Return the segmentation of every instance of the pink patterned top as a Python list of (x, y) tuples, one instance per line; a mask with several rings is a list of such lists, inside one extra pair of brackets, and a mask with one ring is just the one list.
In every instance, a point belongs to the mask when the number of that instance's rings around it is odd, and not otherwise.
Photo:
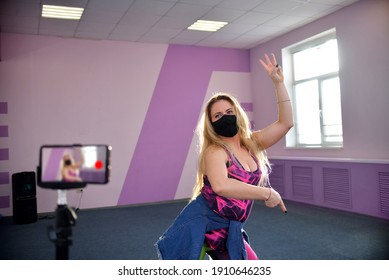
[[(227, 219), (240, 221), (242, 223), (246, 221), (250, 215), (254, 200), (241, 200), (228, 198), (217, 195), (213, 190), (213, 189), (206, 175), (203, 179), (204, 185), (201, 192), (203, 196), (212, 210), (219, 215)], [(244, 169), (244, 168), (235, 156), (227, 148), (228, 160), (226, 164), (228, 173), (228, 177), (253, 185), (258, 185), (261, 176), (261, 172), (259, 168), (252, 172)], [(206, 233), (205, 240), (206, 244), (213, 250), (222, 252), (226, 250), (226, 239), (228, 235), (228, 228), (213, 230)], [(258, 167), (259, 165), (257, 158), (252, 155)]]

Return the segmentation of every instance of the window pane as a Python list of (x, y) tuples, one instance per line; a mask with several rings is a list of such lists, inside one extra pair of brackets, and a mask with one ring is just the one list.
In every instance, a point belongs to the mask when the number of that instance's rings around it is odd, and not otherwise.
[(94, 167), (97, 160), (97, 148), (95, 147), (83, 147), (83, 151), (84, 163), (83, 167), (88, 168), (92, 168)]
[(316, 79), (312, 81), (305, 82), (296, 85), (295, 90), (296, 111), (297, 135), (299, 144), (312, 145), (316, 145), (321, 144), (320, 112), (319, 105), (319, 100), (318, 83)]
[(339, 78), (337, 77), (335, 78), (327, 79), (322, 82), (322, 110), (323, 126), (325, 141), (328, 142), (343, 142), (342, 131), (342, 125), (341, 102), (340, 87), (339, 82)]
[(332, 39), (322, 44), (316, 46), (293, 54), (294, 66), (294, 78), (296, 81), (310, 78), (325, 74), (334, 72), (338, 71), (338, 56), (337, 39)]

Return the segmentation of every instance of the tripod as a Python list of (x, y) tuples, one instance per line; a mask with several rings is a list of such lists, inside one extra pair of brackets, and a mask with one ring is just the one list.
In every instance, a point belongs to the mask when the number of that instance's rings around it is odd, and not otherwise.
[(58, 199), (56, 211), (56, 224), (55, 229), (53, 226), (49, 226), (48, 233), (50, 241), (54, 242), (56, 246), (56, 260), (65, 260), (69, 259), (69, 246), (72, 245), (72, 228), (75, 224), (77, 217), (75, 210), (72, 208), (68, 207), (67, 203), (66, 190), (58, 189)]

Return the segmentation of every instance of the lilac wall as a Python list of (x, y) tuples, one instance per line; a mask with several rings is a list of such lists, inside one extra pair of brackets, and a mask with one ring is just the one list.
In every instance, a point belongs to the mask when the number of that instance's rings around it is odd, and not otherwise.
[[(9, 159), (9, 154), (8, 145), (4, 144), (0, 149), (0, 165), (5, 167), (0, 170), (0, 189), (9, 186), (11, 180), (11, 176), (8, 167), (4, 165)], [(8, 130), (8, 125), (5, 117), (8, 113), (8, 102), (0, 100), (0, 123), (3, 131), (0, 135), (1, 142), (6, 143), (9, 135)], [(10, 201), (10, 196), (7, 194), (3, 195), (0, 191), (0, 207), (3, 208), (9, 209), (11, 204)]]
[(180, 178), (193, 136), (193, 132), (197, 122), (207, 90), (208, 85), (213, 71), (236, 71), (249, 72), (248, 53), (243, 51), (222, 49), (213, 49), (178, 46), (170, 46), (166, 55), (143, 126), (124, 184), (119, 200), (119, 204), (126, 204), (165, 200), (174, 198)]
[[(285, 140), (281, 141), (268, 150), (268, 154), (276, 166), (284, 165), (284, 194), (287, 199), (295, 200), (322, 206), (336, 208), (380, 217), (389, 218), (388, 213), (383, 213), (380, 208), (383, 203), (389, 205), (388, 197), (389, 159), (389, 131), (387, 123), (389, 119), (389, 97), (388, 93), (389, 83), (389, 58), (388, 54), (389, 46), (389, 1), (383, 0), (362, 0), (321, 19), (302, 27), (261, 45), (251, 50), (251, 63), (254, 110), (254, 120), (258, 127), (263, 127), (271, 123), (276, 116), (276, 100), (273, 87), (257, 62), (259, 54), (265, 52), (274, 52), (281, 61), (282, 49), (310, 37), (335, 27), (338, 41), (340, 60), (340, 73), (344, 138), (344, 147), (340, 149), (301, 149), (285, 148)], [(323, 197), (324, 193), (323, 182), (323, 168), (332, 168), (336, 170), (340, 167), (349, 171), (351, 207), (347, 207), (326, 203)], [(301, 198), (293, 194), (293, 169), (295, 166), (304, 168), (294, 168), (295, 172), (306, 171), (305, 167), (312, 168), (313, 178), (305, 184), (307, 189), (312, 188), (312, 197)], [(274, 174), (274, 183), (276, 189), (279, 182), (279, 174)], [(339, 182), (333, 182), (336, 188)], [(303, 180), (308, 179), (304, 174)], [(321, 65), (312, 65), (313, 68)]]
[[(253, 113), (251, 81), (251, 76), (249, 72), (235, 72), (213, 71), (203, 103), (202, 108), (205, 108), (207, 102), (213, 93), (219, 91), (231, 93), (238, 97), (239, 100), (246, 111), (250, 120), (253, 121)], [(197, 139), (194, 137), (192, 140), (183, 169), (178, 187), (176, 191), (175, 198), (178, 199), (188, 198), (188, 194), (190, 194), (189, 188), (193, 188), (196, 177), (198, 153)]]
[(355, 162), (351, 160), (341, 160), (337, 161), (322, 159), (278, 159), (272, 158), (273, 170), (270, 177), (270, 180), (274, 188), (278, 190), (284, 199), (291, 200), (324, 207), (359, 213), (382, 218), (389, 219), (389, 163), (363, 162)]
[[(2, 34), (2, 60), (0, 64), (0, 83), (1, 101), (8, 103), (8, 112), (1, 122), (8, 125), (9, 137), (1, 142), (1, 147), (9, 147), (9, 160), (0, 162), (0, 171), (12, 173), (23, 171), (34, 171), (38, 162), (39, 147), (44, 144), (99, 143), (106, 143), (113, 146), (112, 179), (109, 185), (87, 186), (82, 201), (83, 208), (117, 205), (126, 172), (138, 139), (168, 45), (132, 44), (117, 42), (68, 39), (52, 37), (10, 34)], [(38, 212), (49, 212), (55, 209), (57, 192), (38, 188), (37, 192)], [(0, 188), (0, 197), (11, 197), (11, 184), (2, 184)], [(69, 191), (69, 204), (76, 204), (80, 195), (75, 191)], [(11, 208), (4, 205), (0, 210), (2, 215), (11, 215)]]
[[(327, 166), (347, 158), (355, 163), (361, 159), (372, 164), (389, 160), (389, 131), (385, 125), (388, 118), (388, 68), (389, 30), (388, 1), (371, 0), (359, 2), (324, 18), (248, 51), (106, 41), (81, 40), (29, 35), (2, 34), (0, 73), (0, 215), (12, 215), (12, 205), (10, 177), (12, 173), (35, 170), (38, 160), (39, 147), (44, 144), (97, 143), (113, 145), (112, 179), (108, 185), (86, 187), (80, 208), (92, 208), (168, 200), (189, 197), (194, 183), (196, 166), (196, 146), (193, 131), (205, 102), (214, 91), (226, 91), (235, 94), (241, 102), (245, 103), (250, 117), (258, 129), (276, 120), (276, 102), (272, 85), (257, 60), (263, 53), (273, 51), (280, 58), (282, 48), (336, 26), (341, 56), (342, 103), (345, 145), (343, 149), (331, 150), (303, 150), (285, 149), (282, 141), (267, 151), (271, 158), (281, 160), (301, 158), (310, 161), (313, 157), (326, 159)], [(375, 188), (370, 195), (378, 194), (375, 172), (371, 172), (363, 179), (366, 184), (352, 184), (353, 210), (375, 216), (369, 209), (378, 205), (379, 197), (365, 201), (362, 196), (367, 187)], [(37, 188), (38, 212), (50, 212), (55, 209), (57, 195), (55, 191)], [(79, 203), (79, 192), (68, 191), (68, 199), (70, 206)], [(320, 185), (315, 186), (316, 199), (311, 203), (320, 205)]]
[[(230, 91), (238, 96), (249, 87), (249, 79), (242, 80), (241, 75), (249, 76), (249, 51), (228, 49), (200, 48), (108, 41), (81, 40), (29, 35), (2, 34), (2, 60), (0, 64), (0, 107), (1, 111), (0, 150), (0, 215), (12, 215), (12, 193), (10, 179), (12, 173), (35, 170), (38, 163), (39, 146), (46, 144), (98, 143), (113, 145), (111, 182), (107, 185), (90, 185), (85, 189), (80, 208), (93, 208), (176, 199), (177, 191), (181, 197), (189, 197), (194, 184), (193, 180), (182, 180), (184, 167), (192, 164), (188, 154), (194, 154), (193, 138), (195, 125), (202, 109), (205, 98), (210, 95), (209, 84), (215, 89)], [(57, 195), (55, 191), (42, 189), (37, 187), (38, 212), (50, 212), (55, 209)], [(74, 190), (68, 192), (69, 205), (78, 205), (80, 194)], [(251, 104), (251, 91), (242, 100)]]
[[(310, 37), (335, 27), (339, 46), (343, 123), (344, 131), (344, 147), (340, 149), (285, 149), (285, 141), (280, 142), (268, 151), (270, 156), (307, 156), (361, 159), (389, 159), (389, 131), (386, 124), (389, 117), (388, 105), (389, 101), (388, 89), (389, 85), (389, 58), (388, 54), (389, 46), (389, 1), (383, 0), (363, 0), (330, 15), (259, 46), (251, 50), (251, 63), (253, 90), (253, 98), (255, 115), (254, 120), (261, 127), (270, 124), (276, 116), (276, 100), (273, 94), (273, 87), (257, 62), (260, 52), (274, 52), (280, 60), (282, 49)], [(320, 67), (320, 65), (312, 65), (312, 67)]]

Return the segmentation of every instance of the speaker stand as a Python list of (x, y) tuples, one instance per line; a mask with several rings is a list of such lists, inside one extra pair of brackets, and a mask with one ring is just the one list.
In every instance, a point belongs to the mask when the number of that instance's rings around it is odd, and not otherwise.
[(69, 259), (69, 246), (72, 245), (72, 228), (75, 224), (77, 217), (75, 210), (72, 208), (68, 207), (67, 202), (66, 190), (58, 189), (58, 199), (56, 211), (56, 227), (49, 226), (48, 231), (50, 241), (54, 242), (56, 246), (56, 260), (65, 260)]

